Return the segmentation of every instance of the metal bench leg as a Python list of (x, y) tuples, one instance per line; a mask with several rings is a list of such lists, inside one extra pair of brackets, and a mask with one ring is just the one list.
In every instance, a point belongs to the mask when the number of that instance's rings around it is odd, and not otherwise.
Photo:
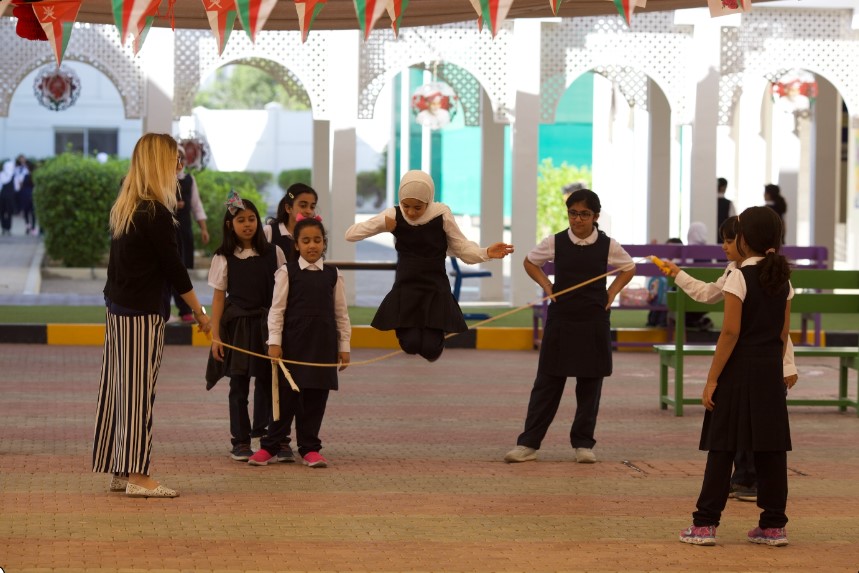
[(682, 354), (678, 353), (675, 360), (675, 388), (674, 395), (675, 403), (674, 408), (675, 412), (675, 416), (682, 417), (683, 415), (683, 402), (684, 398), (683, 387), (683, 376), (684, 362)]
[(660, 360), (660, 373), (659, 396), (659, 401), (660, 409), (665, 410), (667, 409), (667, 402), (663, 399), (667, 396), (668, 388), (668, 365), (662, 360)]
[[(849, 373), (848, 360), (842, 357), (840, 358), (839, 377), (839, 390), (838, 399), (843, 402), (839, 407), (839, 411), (845, 412), (847, 408), (846, 404), (844, 403), (848, 398), (848, 381)], [(857, 409), (857, 415), (859, 415), (859, 409)], [(856, 400), (859, 400), (858, 396)]]

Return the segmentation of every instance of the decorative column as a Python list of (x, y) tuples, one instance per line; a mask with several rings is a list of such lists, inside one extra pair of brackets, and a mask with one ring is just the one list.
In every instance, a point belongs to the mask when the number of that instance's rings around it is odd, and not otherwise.
[(659, 243), (663, 243), (671, 236), (669, 228), (670, 219), (669, 214), (671, 179), (671, 130), (672, 122), (670, 105), (665, 95), (652, 80), (648, 80), (649, 133), (650, 163), (648, 175), (647, 216), (646, 241), (655, 240)]
[(847, 207), (846, 268), (854, 269), (859, 268), (859, 115), (852, 115), (850, 121), (848, 138), (847, 183)]
[[(503, 240), (504, 224), (504, 181), (505, 125), (495, 122), (492, 107), (488, 97), (482, 91), (481, 96), (481, 190), (480, 225), (480, 244), (484, 246)], [(493, 272), (492, 276), (480, 280), (481, 300), (499, 301), (504, 300), (503, 286), (504, 282), (503, 263), (494, 261), (483, 266)], [(520, 270), (515, 264), (517, 258), (514, 253), (512, 269), (514, 273)]]
[(837, 203), (840, 192), (841, 166), (841, 135), (842, 101), (838, 92), (833, 85), (822, 77), (817, 76), (818, 94), (813, 111), (813, 120), (812, 145), (814, 152), (812, 159), (812, 194), (810, 218), (811, 228), (811, 244), (827, 247), (831, 261), (835, 254), (835, 230), (837, 226)]
[(312, 138), (312, 146), (311, 185), (317, 192), (322, 200), (317, 203), (317, 212), (322, 218), (326, 227), (332, 219), (333, 205), (331, 193), (331, 175), (330, 171), (331, 161), (331, 122), (327, 120), (314, 118), (312, 126), (313, 133)]
[(152, 27), (149, 31), (146, 42), (139, 55), (146, 78), (146, 88), (145, 110), (143, 114), (142, 129), (144, 133), (148, 132), (173, 134), (174, 67), (175, 51), (175, 33), (169, 29)]
[(515, 121), (512, 126), (512, 194), (511, 241), (519, 250), (513, 257), (511, 276), (511, 289), (512, 301), (515, 306), (523, 305), (533, 300), (538, 291), (536, 285), (521, 268), (522, 258), (535, 243), (536, 233), (537, 180), (538, 156), (538, 141), (540, 102), (541, 22), (529, 19), (515, 20), (511, 51), (512, 59), (510, 67), (516, 92), (514, 113)]

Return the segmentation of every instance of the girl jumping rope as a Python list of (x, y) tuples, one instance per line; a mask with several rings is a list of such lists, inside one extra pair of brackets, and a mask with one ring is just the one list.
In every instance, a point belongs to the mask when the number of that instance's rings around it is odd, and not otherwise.
[[(516, 446), (505, 455), (504, 460), (510, 464), (537, 460), (537, 453), (560, 404), (567, 378), (575, 375), (577, 408), (569, 437), (578, 463), (595, 463), (596, 459), (593, 449), (596, 442), (594, 438), (603, 378), (612, 374), (612, 350), (609, 308), (619, 292), (634, 276), (635, 266), (631, 257), (617, 242), (598, 229), (601, 204), (598, 195), (589, 189), (580, 189), (571, 193), (566, 200), (569, 219), (569, 228), (547, 237), (525, 257), (524, 266), (527, 273), (549, 296), (590, 279), (606, 274), (608, 265), (623, 269), (608, 287), (605, 276), (578, 289), (553, 299), (548, 308), (548, 316), (541, 345), (537, 374), (531, 393), (523, 432), (519, 435)], [(549, 260), (555, 263), (555, 284), (551, 282), (542, 268)]]
[[(212, 308), (212, 342), (210, 366), (207, 370), (208, 389), (222, 376), (230, 377), (229, 408), (232, 441), (231, 458), (237, 461), (247, 461), (253, 454), (250, 445), (252, 436), (265, 436), (271, 417), (271, 366), (269, 361), (223, 347), (220, 341), (264, 355), (267, 335), (267, 317), (273, 294), (275, 272), (285, 264), (285, 256), (279, 247), (269, 244), (264, 237), (257, 208), (250, 200), (240, 198), (233, 190), (226, 203), (227, 210), (223, 222), (223, 242), (213, 256), (207, 283), (214, 289)], [(248, 413), (250, 377), (255, 377), (254, 394), (253, 426)]]
[[(334, 266), (324, 264), (323, 257), (327, 243), (325, 230), (320, 220), (309, 218), (298, 222), (293, 230), (299, 257), (278, 270), (275, 276), (274, 295), (268, 317), (268, 356), (311, 363), (340, 364), (339, 371), (345, 370), (350, 361), (351, 322), (349, 318), (342, 275)], [(266, 465), (277, 455), (288, 427), (286, 422), (295, 416), (297, 445), (305, 465), (315, 468), (326, 467), (328, 462), (320, 453), (322, 445), (319, 435), (330, 391), (338, 389), (337, 368), (286, 364), (301, 392), (294, 393), (284, 379), (279, 383), (281, 419), (272, 423), (260, 449), (249, 460), (250, 465)]]
[[(289, 187), (277, 206), (277, 218), (263, 228), (267, 240), (280, 247), (289, 262), (297, 260), (299, 255), (293, 237), (294, 228), (299, 219), (316, 217), (316, 208), (318, 200), (318, 194), (313, 188), (303, 183), (295, 183)], [(282, 418), (286, 428), (284, 436), (277, 455), (278, 461), (288, 463), (295, 462), (294, 453), (290, 445), (291, 439), (290, 434), (293, 421), (290, 414), (288, 419)]]
[(499, 242), (484, 248), (466, 238), (458, 227), (448, 206), (434, 201), (434, 182), (429, 175), (421, 171), (414, 170), (406, 173), (401, 180), (399, 191), (399, 205), (385, 210), (368, 221), (351, 226), (346, 232), (347, 241), (358, 241), (386, 231), (394, 234), (398, 260), (394, 285), (382, 302), (371, 324), (377, 330), (395, 330), (401, 348), (407, 353), (420, 355), (431, 362), (437, 360), (443, 351), (445, 332), (459, 333), (467, 329), (461, 310), (451, 291), (445, 268), (445, 260), (448, 252), (471, 264), (504, 257), (513, 252), (514, 246)]
[(731, 469), (736, 451), (753, 451), (758, 482), (757, 503), (761, 510), (758, 526), (747, 533), (749, 542), (778, 546), (788, 545), (786, 526), (787, 477), (786, 454), (791, 448), (789, 424), (786, 403), (786, 389), (793, 386), (795, 378), (784, 378), (783, 363), (790, 322), (790, 300), (793, 295), (788, 262), (779, 252), (781, 246), (782, 224), (777, 214), (767, 207), (752, 207), (744, 211), (737, 219), (736, 249), (741, 262), (738, 269), (727, 276), (723, 288), (725, 300), (724, 321), (704, 390), (702, 400), (706, 409), (699, 448), (708, 452), (705, 473), (692, 525), (679, 533), (681, 542), (699, 545), (715, 545), (716, 530), (728, 498), (731, 484)]

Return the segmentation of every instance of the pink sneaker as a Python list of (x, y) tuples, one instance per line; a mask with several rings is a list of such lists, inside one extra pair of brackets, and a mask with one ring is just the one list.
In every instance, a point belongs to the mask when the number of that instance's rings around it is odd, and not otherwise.
[(327, 460), (322, 455), (317, 452), (310, 452), (303, 456), (304, 464), (312, 468), (323, 468), (327, 467)]
[(195, 321), (193, 314), (185, 314), (181, 316), (181, 318), (182, 322), (187, 323), (194, 323)]
[(268, 452), (264, 449), (261, 448), (251, 456), (248, 460), (248, 464), (256, 466), (266, 466), (272, 460), (273, 456)]

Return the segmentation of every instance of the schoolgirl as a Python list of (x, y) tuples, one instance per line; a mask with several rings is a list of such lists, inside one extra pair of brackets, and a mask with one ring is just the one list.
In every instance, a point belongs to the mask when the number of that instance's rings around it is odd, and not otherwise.
[(346, 232), (347, 241), (358, 241), (386, 231), (394, 234), (398, 260), (394, 285), (382, 302), (371, 324), (379, 330), (395, 330), (401, 348), (407, 353), (420, 355), (429, 361), (437, 360), (443, 351), (445, 333), (456, 333), (468, 330), (460, 308), (452, 294), (445, 268), (446, 255), (450, 253), (471, 264), (504, 257), (513, 252), (513, 246), (499, 242), (484, 248), (466, 238), (458, 226), (448, 206), (434, 201), (435, 186), (431, 176), (421, 171), (412, 170), (406, 173), (401, 180), (399, 191), (399, 205), (388, 209), (365, 222), (353, 225)]
[[(350, 362), (351, 325), (347, 307), (343, 277), (335, 267), (325, 264), (323, 258), (327, 243), (325, 230), (320, 220), (309, 218), (296, 223), (294, 235), (299, 258), (278, 269), (275, 278), (274, 294), (268, 317), (268, 356), (312, 363), (338, 364), (341, 372)], [(294, 393), (284, 379), (279, 382), (281, 419), (272, 423), (260, 449), (249, 460), (250, 465), (266, 465), (277, 456), (291, 417), (295, 416), (298, 451), (305, 465), (315, 468), (327, 467), (328, 461), (320, 452), (323, 444), (319, 435), (330, 391), (339, 388), (337, 368), (286, 364), (301, 392)]]
[(299, 219), (315, 217), (318, 194), (312, 187), (302, 183), (295, 183), (289, 187), (278, 205), (275, 220), (264, 226), (265, 239), (280, 247), (289, 262), (297, 260), (298, 255), (293, 238), (293, 233), (295, 225)]
[[(211, 388), (220, 377), (228, 376), (230, 380), (229, 406), (232, 460), (247, 461), (253, 453), (250, 446), (252, 437), (265, 436), (271, 417), (271, 366), (269, 361), (223, 347), (220, 341), (261, 354), (265, 354), (266, 323), (274, 287), (275, 271), (285, 263), (285, 256), (279, 247), (269, 244), (265, 239), (256, 206), (249, 200), (240, 198), (233, 190), (227, 201), (223, 224), (223, 242), (213, 256), (207, 283), (213, 288), (212, 318), (213, 324), (210, 366), (207, 370), (207, 388)], [(249, 386), (251, 377), (255, 378), (253, 421), (251, 425), (248, 409)]]
[[(594, 438), (603, 379), (612, 374), (612, 351), (609, 308), (619, 292), (634, 276), (635, 266), (629, 254), (614, 240), (598, 229), (601, 204), (598, 195), (589, 189), (579, 189), (570, 194), (566, 201), (570, 228), (545, 238), (524, 260), (525, 271), (545, 292), (547, 296), (606, 273), (608, 266), (623, 269), (608, 287), (604, 277), (554, 299), (548, 306), (548, 315), (541, 346), (537, 374), (530, 396), (524, 430), (517, 439), (517, 446), (506, 454), (504, 460), (509, 463), (533, 461), (558, 408), (568, 376), (575, 376), (577, 408), (569, 436), (578, 463), (594, 463), (596, 459), (593, 449), (596, 442)], [(555, 261), (555, 284), (551, 282), (541, 268), (547, 261)]]

